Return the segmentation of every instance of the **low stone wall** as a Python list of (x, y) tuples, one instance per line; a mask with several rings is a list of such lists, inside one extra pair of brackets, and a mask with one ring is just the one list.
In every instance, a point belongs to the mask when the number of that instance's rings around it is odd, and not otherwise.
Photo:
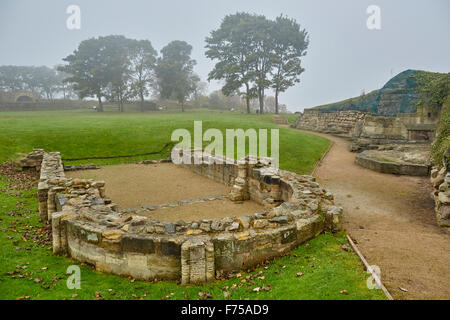
[(356, 155), (355, 162), (363, 167), (379, 172), (384, 173), (404, 175), (417, 176), (428, 176), (429, 172), (429, 165), (412, 164), (398, 163), (386, 161), (379, 160), (369, 156), (369, 149)]
[(26, 102), (0, 102), (0, 112), (5, 111), (50, 111), (65, 110), (86, 109), (90, 109), (97, 102), (88, 101), (66, 100), (57, 100), (53, 101)]
[(231, 200), (253, 199), (265, 205), (268, 210), (243, 217), (232, 217), (232, 211), (229, 218), (173, 223), (157, 221), (127, 212), (118, 212), (116, 206), (105, 196), (105, 182), (82, 179), (67, 179), (64, 174), (60, 153), (43, 153), (41, 167), (41, 181), (38, 188), (40, 217), (52, 223), (53, 251), (93, 265), (97, 270), (140, 279), (179, 279), (184, 284), (210, 281), (223, 273), (235, 272), (270, 258), (285, 254), (294, 247), (326, 230), (339, 230), (341, 222), (342, 208), (334, 205), (332, 195), (320, 187), (312, 177), (272, 168), (269, 160), (248, 157), (235, 164), (218, 164), (213, 162), (217, 157), (206, 155), (207, 164), (185, 166), (198, 173), (233, 186), (229, 196)]
[(431, 195), (435, 202), (435, 211), (438, 225), (450, 232), (450, 173), (444, 168), (439, 170), (436, 166), (431, 172), (431, 182), (434, 189)]
[[(202, 151), (189, 152), (190, 164), (181, 164), (196, 173), (233, 187), (228, 197), (233, 201), (253, 200), (269, 208), (278, 205), (282, 202), (282, 193), (287, 194), (289, 186), (285, 183), (283, 183), (279, 175), (281, 171), (271, 168), (271, 158), (258, 158), (249, 156), (237, 162), (218, 155), (203, 155)], [(202, 164), (195, 164), (197, 158), (204, 157)], [(183, 158), (183, 150), (179, 150), (179, 156)], [(283, 190), (279, 187), (284, 186)]]

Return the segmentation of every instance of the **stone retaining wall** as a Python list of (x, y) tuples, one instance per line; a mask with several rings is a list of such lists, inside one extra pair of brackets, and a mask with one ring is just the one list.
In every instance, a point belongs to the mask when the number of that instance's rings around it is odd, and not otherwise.
[(140, 279), (178, 279), (184, 284), (210, 281), (220, 274), (234, 272), (274, 257), (281, 255), (325, 230), (339, 230), (341, 222), (342, 207), (334, 206), (333, 196), (318, 185), (313, 177), (270, 168), (270, 160), (247, 157), (236, 164), (218, 164), (213, 162), (217, 157), (205, 155), (208, 164), (185, 166), (198, 173), (234, 187), (228, 196), (232, 200), (252, 199), (265, 205), (267, 210), (244, 217), (233, 217), (232, 211), (229, 218), (173, 223), (157, 221), (127, 212), (118, 212), (116, 206), (105, 196), (105, 182), (82, 179), (69, 179), (65, 177), (59, 153), (43, 153), (41, 166), (41, 179), (38, 189), (40, 218), (52, 222), (53, 252), (94, 265), (97, 270)]
[(436, 116), (428, 117), (421, 108), (416, 114), (409, 114), (403, 113), (396, 116), (376, 116), (368, 113), (352, 110), (326, 111), (319, 109), (305, 109), (296, 121), (294, 127), (300, 129), (315, 131), (343, 136), (355, 140), (350, 149), (352, 151), (359, 151), (373, 149), (377, 146), (387, 144), (420, 142), (418, 143), (430, 142), (434, 139), (436, 123), (438, 118)]
[(361, 134), (362, 123), (365, 117), (365, 113), (353, 110), (331, 111), (324, 112), (319, 109), (305, 109), (303, 114), (301, 114), (294, 124), (294, 127), (301, 129), (341, 135), (348, 137), (357, 137)]

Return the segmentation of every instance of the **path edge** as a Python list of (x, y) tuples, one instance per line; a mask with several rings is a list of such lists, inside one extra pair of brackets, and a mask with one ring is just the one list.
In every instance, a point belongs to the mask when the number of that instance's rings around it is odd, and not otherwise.
[(332, 147), (334, 146), (335, 142), (331, 140), (327, 139), (329, 142), (330, 140), (330, 144), (329, 146), (325, 152), (321, 157), (319, 160), (316, 164), (312, 172), (311, 171), (311, 176), (314, 176), (316, 172), (316, 171), (320, 166), (325, 158), (328, 154)]
[(348, 240), (348, 241), (353, 249), (357, 254), (365, 266), (368, 272), (369, 271), (370, 272), (372, 276), (375, 280), (375, 282), (379, 284), (383, 292), (389, 300), (395, 300), (384, 285), (379, 277), (370, 266), (365, 258), (359, 250), (356, 245), (348, 234), (346, 236)]

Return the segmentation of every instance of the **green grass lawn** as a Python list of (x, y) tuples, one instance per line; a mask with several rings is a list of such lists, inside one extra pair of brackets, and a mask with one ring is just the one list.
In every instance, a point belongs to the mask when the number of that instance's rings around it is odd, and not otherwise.
[[(334, 235), (330, 233), (323, 234), (292, 251), (291, 256), (286, 256), (230, 279), (218, 280), (204, 286), (182, 286), (173, 281), (146, 282), (100, 273), (88, 266), (67, 258), (53, 255), (44, 226), (38, 219), (38, 207), (35, 188), (24, 188), (23, 184), (17, 184), (0, 175), (0, 299), (198, 299), (201, 292), (207, 292), (214, 299), (386, 299), (380, 290), (369, 290), (366, 286), (367, 275), (356, 254), (341, 247), (347, 243), (344, 233)], [(32, 112), (0, 113), (0, 162), (14, 159), (18, 152), (28, 152), (35, 148), (43, 148), (49, 151), (61, 151), (63, 157), (69, 158), (144, 153), (159, 150), (169, 140), (172, 130), (179, 128), (193, 129), (193, 120), (203, 120), (203, 128), (218, 128), (222, 130), (229, 128), (276, 128), (271, 115), (264, 116), (212, 112), (160, 113), (107, 113), (102, 114), (86, 111), (64, 112)], [(290, 129), (280, 128), (280, 168), (309, 174), (329, 145), (329, 140)], [(81, 266), (81, 290), (71, 290), (66, 287), (67, 267), (74, 264)], [(141, 160), (139, 158), (87, 161), (102, 164)], [(156, 158), (168, 157), (168, 153), (154, 157)]]
[(285, 113), (287, 114), (281, 114), (279, 115), (287, 119), (289, 124), (290, 124), (290, 125), (295, 123), (295, 122), (299, 116), (299, 114), (291, 114)]
[[(39, 112), (0, 112), (0, 162), (14, 159), (19, 152), (28, 153), (34, 148), (43, 148), (48, 151), (60, 151), (63, 158), (81, 158), (97, 156), (108, 156), (138, 154), (147, 153), (160, 150), (170, 140), (171, 134), (176, 128), (185, 128), (193, 132), (193, 120), (203, 120), (203, 131), (209, 128), (217, 128), (224, 133), (226, 129), (240, 128), (245, 129), (280, 128), (280, 168), (303, 174), (307, 174), (311, 172), (323, 153), (329, 147), (329, 141), (323, 138), (293, 130), (276, 126), (271, 115), (251, 115), (227, 112), (175, 112), (130, 113), (106, 112), (102, 114), (88, 110), (84, 111)], [(125, 158), (109, 160), (95, 160), (73, 162), (67, 164), (84, 163), (109, 164), (146, 159), (153, 159), (167, 157), (170, 152), (168, 148), (164, 154), (129, 159)]]

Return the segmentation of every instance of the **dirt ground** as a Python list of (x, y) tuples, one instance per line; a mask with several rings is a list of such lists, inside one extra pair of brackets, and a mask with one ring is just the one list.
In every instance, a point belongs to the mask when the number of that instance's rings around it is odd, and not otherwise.
[(355, 154), (347, 150), (348, 141), (329, 135), (309, 132), (332, 140), (334, 144), (315, 172), (318, 182), (335, 195), (335, 202), (344, 207), (344, 227), (351, 237), (356, 240), (361, 251), (371, 265), (378, 265), (381, 269), (381, 279), (395, 299), (450, 299), (450, 277), (448, 271), (450, 264), (450, 236), (437, 226), (433, 208), (434, 204), (430, 196), (431, 186), (427, 177), (398, 176), (379, 173), (360, 167), (354, 163)]
[(234, 202), (227, 199), (220, 200), (217, 200), (191, 204), (188, 204), (173, 208), (163, 208), (153, 211), (146, 211), (138, 212), (137, 214), (149, 217), (155, 220), (166, 222), (175, 222), (182, 220), (186, 222), (193, 221), (197, 221), (207, 219), (233, 217), (248, 215), (265, 211), (264, 207), (253, 201)]
[[(177, 203), (182, 200), (188, 200), (228, 194), (230, 188), (222, 184), (170, 163), (148, 164), (127, 164), (104, 166), (97, 170), (90, 170), (66, 172), (66, 177), (101, 180), (106, 181), (106, 193), (120, 209), (131, 208), (138, 208), (145, 205), (156, 205)], [(196, 220), (248, 215), (264, 211), (264, 207), (252, 201), (245, 201), (241, 203), (234, 203), (227, 199), (223, 199), (183, 205), (178, 207), (160, 209), (153, 211), (144, 211), (140, 214), (164, 221), (171, 222), (182, 220), (186, 222)]]

